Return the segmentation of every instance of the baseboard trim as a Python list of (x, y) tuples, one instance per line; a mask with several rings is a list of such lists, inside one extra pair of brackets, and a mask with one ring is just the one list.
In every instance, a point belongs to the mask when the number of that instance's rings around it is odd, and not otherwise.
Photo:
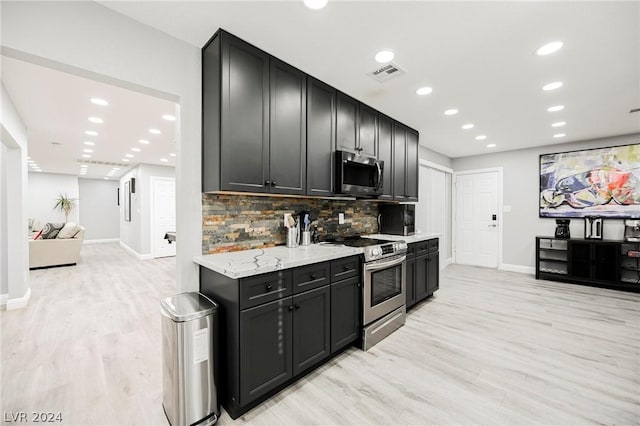
[(8, 294), (0, 294), (0, 306), (2, 306), (6, 305), (8, 298)]
[(0, 295), (4, 298), (2, 300), (7, 302), (2, 303), (6, 306), (6, 310), (12, 310), (19, 309), (23, 308), (27, 306), (31, 296), (31, 288), (28, 288), (23, 297), (11, 299), (8, 299), (8, 294)]
[(524, 266), (520, 265), (508, 264), (501, 264), (498, 269), (501, 270), (526, 274), (533, 275), (535, 274), (535, 267)]
[(450, 265), (455, 263), (454, 258), (455, 257), (450, 257), (446, 259), (445, 260), (442, 269), (443, 269)]
[(120, 246), (128, 252), (139, 260), (148, 260), (153, 259), (153, 255), (151, 254), (140, 254), (121, 241), (120, 242)]
[(83, 244), (94, 244), (109, 243), (113, 243), (118, 242), (121, 240), (118, 238), (112, 238), (110, 239), (99, 239), (85, 240), (84, 239)]

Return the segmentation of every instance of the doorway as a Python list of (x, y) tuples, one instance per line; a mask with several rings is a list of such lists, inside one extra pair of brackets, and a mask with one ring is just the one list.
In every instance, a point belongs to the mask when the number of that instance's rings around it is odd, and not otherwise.
[(167, 232), (176, 232), (176, 226), (175, 178), (150, 177), (151, 189), (151, 243), (152, 253), (154, 258), (175, 256), (177, 242), (170, 242), (164, 238)]
[(454, 177), (455, 185), (455, 257), (456, 263), (468, 265), (497, 268), (501, 262), (502, 216), (500, 207), (502, 203), (502, 168), (495, 168), (469, 171), (456, 172)]

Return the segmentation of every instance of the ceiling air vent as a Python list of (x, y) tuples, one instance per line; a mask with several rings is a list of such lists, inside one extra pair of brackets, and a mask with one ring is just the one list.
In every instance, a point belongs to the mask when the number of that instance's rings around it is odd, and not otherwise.
[(367, 74), (372, 77), (376, 80), (381, 83), (406, 73), (401, 67), (393, 63), (389, 63)]
[(96, 165), (109, 166), (126, 167), (130, 167), (131, 165), (132, 164), (114, 162), (104, 161), (89, 160), (81, 159), (76, 159), (76, 162), (84, 164)]

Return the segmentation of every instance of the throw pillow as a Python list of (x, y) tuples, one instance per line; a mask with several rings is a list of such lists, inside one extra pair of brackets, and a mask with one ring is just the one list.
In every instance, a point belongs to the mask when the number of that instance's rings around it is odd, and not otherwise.
[(64, 225), (64, 226), (59, 232), (57, 236), (58, 239), (67, 239), (75, 237), (75, 235), (79, 232), (80, 228), (80, 226), (75, 224), (71, 222)]
[(35, 235), (34, 240), (36, 240), (40, 239), (41, 236), (43, 232), (43, 230), (41, 230)]
[(48, 223), (43, 227), (42, 232), (42, 238), (45, 239), (55, 239), (60, 231), (64, 226), (66, 224), (62, 223)]

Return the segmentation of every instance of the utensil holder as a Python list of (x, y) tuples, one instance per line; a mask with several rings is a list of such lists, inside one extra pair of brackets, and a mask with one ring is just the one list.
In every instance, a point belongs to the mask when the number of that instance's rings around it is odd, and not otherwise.
[(298, 233), (296, 228), (287, 228), (286, 242), (286, 246), (290, 248), (294, 248), (298, 246)]
[(303, 231), (302, 233), (301, 246), (307, 246), (311, 244), (311, 232), (309, 231)]

